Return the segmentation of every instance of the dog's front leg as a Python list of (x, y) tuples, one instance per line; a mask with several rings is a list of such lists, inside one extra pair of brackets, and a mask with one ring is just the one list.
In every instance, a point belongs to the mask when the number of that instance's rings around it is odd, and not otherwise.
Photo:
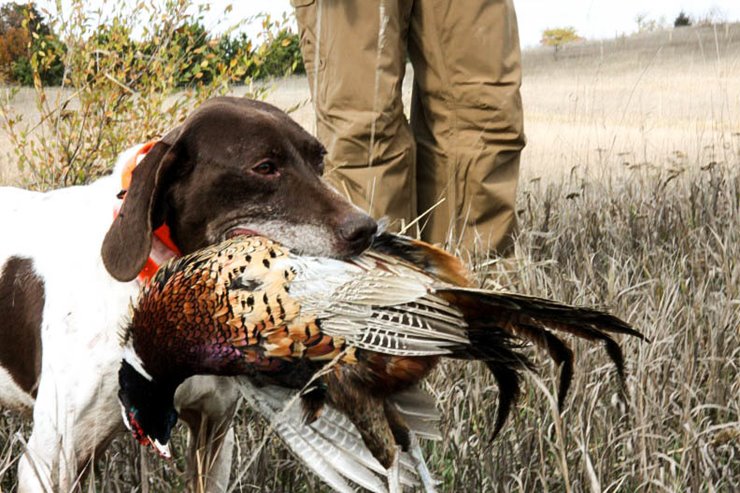
[(69, 343), (59, 348), (50, 343), (44, 346), (45, 365), (42, 371), (38, 393), (34, 408), (34, 425), (24, 454), (19, 462), (18, 481), (19, 493), (70, 491), (80, 488), (96, 451), (102, 450), (115, 434), (123, 429), (116, 393), (118, 388), (116, 375), (120, 349), (114, 334), (107, 342), (101, 338), (95, 341), (94, 350), (87, 344), (75, 344), (76, 351), (69, 351)]

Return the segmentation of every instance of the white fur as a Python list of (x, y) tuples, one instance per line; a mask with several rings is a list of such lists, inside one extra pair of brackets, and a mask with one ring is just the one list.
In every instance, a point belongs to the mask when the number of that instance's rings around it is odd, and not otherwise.
[[(280, 244), (291, 245), (291, 249), (295, 252), (319, 257), (324, 256), (328, 257), (337, 255), (336, 248), (332, 241), (335, 235), (327, 226), (306, 224), (298, 225), (279, 220), (269, 220), (267, 221), (253, 221), (240, 223), (230, 229), (240, 229), (251, 230), (258, 234), (269, 238)], [(222, 241), (225, 237), (219, 238), (214, 231), (209, 231), (209, 237), (214, 237), (214, 241)]]
[[(0, 267), (12, 256), (31, 258), (36, 273), (43, 279), (46, 299), (42, 323), (42, 371), (36, 399), (25, 393), (14, 383), (5, 370), (0, 369), (0, 403), (6, 406), (32, 408), (34, 423), (27, 449), (19, 464), (19, 492), (70, 491), (80, 472), (81, 461), (92, 456), (95, 450), (123, 428), (117, 396), (119, 368), (122, 356), (118, 332), (127, 317), (129, 304), (139, 290), (136, 282), (121, 283), (113, 279), (104, 268), (100, 253), (102, 241), (112, 221), (120, 186), (120, 174), (125, 164), (137, 150), (137, 146), (120, 155), (113, 174), (86, 186), (74, 187), (41, 193), (0, 186)], [(177, 407), (198, 410), (205, 392), (218, 392), (229, 396), (230, 382), (211, 377), (184, 384), (178, 392)], [(213, 471), (215, 489), (220, 490), (228, 480), (231, 455), (228, 439)], [(212, 417), (232, 411), (214, 409)]]

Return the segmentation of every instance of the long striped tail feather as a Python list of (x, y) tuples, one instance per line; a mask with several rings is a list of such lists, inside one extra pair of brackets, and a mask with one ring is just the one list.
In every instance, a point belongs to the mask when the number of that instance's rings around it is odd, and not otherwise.
[(609, 334), (625, 334), (647, 340), (644, 336), (622, 320), (606, 312), (584, 307), (574, 307), (548, 300), (528, 296), (464, 288), (446, 288), (437, 290), (437, 294), (462, 311), (469, 326), (470, 346), (455, 356), (483, 360), (496, 380), (500, 390), (497, 415), (492, 440), (499, 433), (519, 395), (522, 370), (532, 369), (532, 364), (517, 348), (516, 341), (529, 343), (545, 351), (560, 370), (558, 390), (558, 406), (562, 409), (572, 381), (574, 370), (574, 354), (569, 345), (558, 336), (558, 332), (588, 340), (603, 343), (606, 353), (615, 366), (622, 391), (626, 394), (624, 371), (624, 360), (621, 347)]

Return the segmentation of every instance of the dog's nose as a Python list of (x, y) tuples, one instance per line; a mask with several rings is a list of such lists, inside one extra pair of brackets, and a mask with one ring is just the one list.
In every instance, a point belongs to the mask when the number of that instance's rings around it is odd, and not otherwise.
[(355, 255), (360, 253), (370, 246), (373, 238), (377, 231), (378, 226), (375, 220), (365, 213), (358, 212), (348, 215), (338, 227), (338, 233), (340, 237), (347, 245), (347, 251), (348, 255)]

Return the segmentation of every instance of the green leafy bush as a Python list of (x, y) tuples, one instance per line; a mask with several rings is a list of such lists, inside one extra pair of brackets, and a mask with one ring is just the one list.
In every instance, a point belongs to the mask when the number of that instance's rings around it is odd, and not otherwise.
[(12, 80), (24, 86), (34, 86), (34, 76), (38, 76), (43, 84), (51, 86), (60, 86), (63, 80), (65, 67), (63, 61), (65, 46), (58, 38), (51, 34), (40, 36), (32, 32), (32, 39), (29, 51), (29, 56), (20, 56), (11, 63)]
[(276, 21), (266, 15), (263, 21), (263, 29), (266, 39), (253, 53), (254, 64), (251, 68), (249, 75), (256, 79), (261, 79), (269, 77), (281, 77), (295, 73), (305, 74), (305, 69), (300, 48), (298, 35), (292, 32), (288, 26), (288, 20), (285, 16), (280, 20)]
[[(256, 44), (245, 33), (231, 32), (221, 35), (208, 32), (199, 14), (193, 17), (182, 15), (178, 25), (170, 18), (170, 44), (180, 58), (179, 71), (175, 76), (177, 87), (188, 87), (195, 83), (211, 84), (226, 65), (243, 65), (245, 69), (238, 82), (305, 72), (299, 45), (298, 35), (291, 30), (287, 16), (275, 21), (268, 15), (262, 16), (264, 42)], [(12, 82), (25, 86), (33, 86), (35, 72), (45, 86), (62, 85), (65, 74), (65, 45), (55, 33), (61, 26), (56, 21), (51, 26), (34, 5), (11, 2), (0, 8), (0, 76), (7, 82)], [(86, 41), (96, 46), (95, 58), (97, 62), (98, 52), (112, 49), (121, 50), (123, 59), (129, 53), (138, 51), (151, 57), (158, 52), (162, 39), (156, 35), (141, 39), (132, 35), (133, 26), (123, 21), (124, 16), (113, 17), (99, 24)], [(140, 3), (135, 10), (140, 10)]]

